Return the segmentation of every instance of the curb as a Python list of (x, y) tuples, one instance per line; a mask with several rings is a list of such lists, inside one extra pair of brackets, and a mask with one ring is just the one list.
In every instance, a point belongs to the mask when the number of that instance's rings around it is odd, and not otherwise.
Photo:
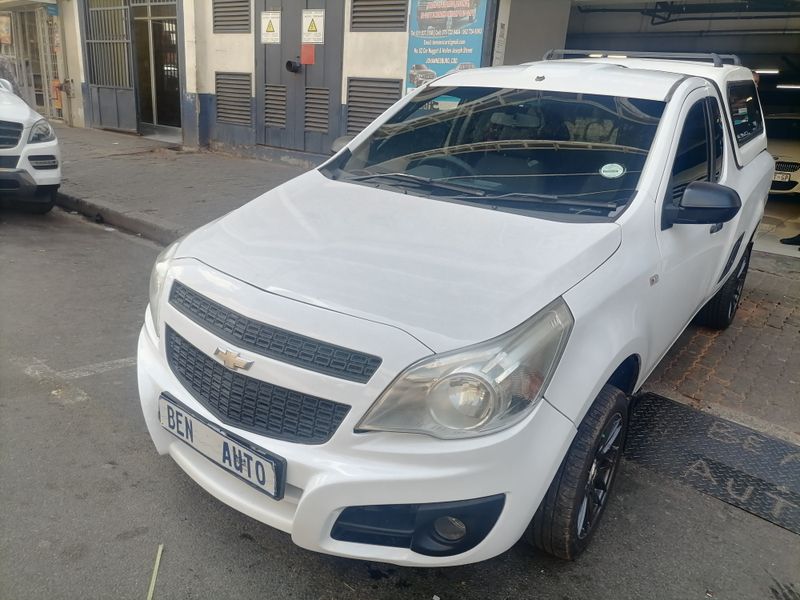
[(133, 211), (125, 212), (105, 202), (84, 199), (59, 191), (56, 200), (56, 205), (71, 211), (75, 211), (99, 223), (104, 223), (141, 236), (166, 246), (184, 233), (184, 228), (172, 223), (155, 219), (151, 216)]

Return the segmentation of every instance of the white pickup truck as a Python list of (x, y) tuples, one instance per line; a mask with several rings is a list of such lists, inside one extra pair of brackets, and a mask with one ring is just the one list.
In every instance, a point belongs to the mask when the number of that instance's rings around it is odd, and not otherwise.
[(432, 81), (402, 99), (324, 164), (171, 244), (158, 258), (151, 277), (150, 300), (138, 346), (138, 382), (144, 418), (158, 453), (167, 454), (208, 492), (247, 515), (286, 532), (302, 547), (331, 554), (413, 566), (443, 566), (482, 561), (505, 551), (522, 536), (548, 553), (571, 560), (586, 547), (609, 501), (628, 427), (630, 399), (692, 319), (716, 329), (730, 325), (742, 294), (751, 248), (774, 172), (753, 76), (735, 57), (651, 55), (611, 57), (601, 52), (558, 51), (533, 64), (456, 72)]

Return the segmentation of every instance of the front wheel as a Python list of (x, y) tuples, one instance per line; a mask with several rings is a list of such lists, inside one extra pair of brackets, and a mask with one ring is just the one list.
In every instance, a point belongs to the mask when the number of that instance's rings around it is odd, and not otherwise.
[(695, 318), (695, 324), (719, 330), (723, 330), (729, 327), (732, 323), (740, 303), (748, 270), (751, 251), (752, 246), (749, 245), (735, 270), (723, 286), (707, 303), (700, 311)]
[(525, 537), (528, 542), (547, 553), (566, 560), (573, 560), (584, 551), (596, 529), (607, 505), (618, 468), (628, 427), (628, 398), (622, 391), (610, 385), (605, 385), (580, 425), (575, 438), (544, 498), (525, 533)]

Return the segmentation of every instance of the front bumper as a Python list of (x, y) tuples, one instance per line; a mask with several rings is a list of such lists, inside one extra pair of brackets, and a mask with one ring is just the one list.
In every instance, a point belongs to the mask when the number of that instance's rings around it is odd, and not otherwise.
[(788, 181), (773, 181), (771, 185), (769, 193), (772, 194), (796, 194), (800, 193), (800, 169), (796, 170), (790, 171), (780, 171), (776, 170), (776, 175), (780, 173), (789, 177)]
[[(138, 382), (143, 414), (158, 453), (169, 454), (188, 475), (216, 498), (255, 519), (290, 534), (295, 544), (308, 549), (335, 555), (412, 566), (446, 566), (483, 561), (507, 550), (520, 538), (543, 497), (575, 433), (574, 424), (543, 400), (525, 421), (503, 432), (475, 439), (443, 441), (419, 435), (378, 433), (354, 434), (353, 424), (364, 412), (355, 408), (329, 442), (315, 446), (273, 439), (223, 425), (181, 385), (168, 366), (165, 355), (150, 323), (149, 310), (138, 342)], [(333, 526), (344, 509), (353, 506), (448, 502), (486, 497), (498, 494), (506, 496), (502, 512), (493, 528), (480, 543), (465, 552), (450, 556), (427, 556), (410, 549), (344, 541), (331, 538)], [(158, 397), (165, 391), (204, 418), (286, 460), (286, 484), (284, 497), (277, 502), (225, 471), (161, 427), (158, 416)], [(212, 345), (223, 341), (211, 340)]]
[(44, 188), (55, 189), (61, 184), (61, 158), (58, 140), (33, 144), (26, 144), (27, 130), (25, 130), (17, 147), (0, 150), (0, 165), (7, 165), (0, 169), (0, 194), (26, 197), (33, 196), (38, 189)]

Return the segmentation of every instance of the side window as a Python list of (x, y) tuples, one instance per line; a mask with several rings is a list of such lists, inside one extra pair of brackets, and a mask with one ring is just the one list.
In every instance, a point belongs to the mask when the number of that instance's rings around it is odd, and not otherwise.
[(711, 127), (713, 158), (713, 174), (712, 181), (716, 182), (720, 179), (723, 162), (723, 152), (724, 140), (723, 127), (719, 104), (716, 98), (710, 96), (707, 100), (708, 104)]
[(730, 109), (730, 114), (737, 143), (740, 147), (755, 137), (759, 136), (764, 130), (764, 126), (756, 89), (755, 83), (751, 81), (728, 83), (728, 101)]
[(687, 185), (694, 181), (706, 181), (709, 177), (709, 149), (708, 130), (705, 109), (706, 102), (701, 100), (693, 105), (686, 117), (680, 139), (672, 169), (671, 192), (671, 198), (674, 205), (678, 204)]

